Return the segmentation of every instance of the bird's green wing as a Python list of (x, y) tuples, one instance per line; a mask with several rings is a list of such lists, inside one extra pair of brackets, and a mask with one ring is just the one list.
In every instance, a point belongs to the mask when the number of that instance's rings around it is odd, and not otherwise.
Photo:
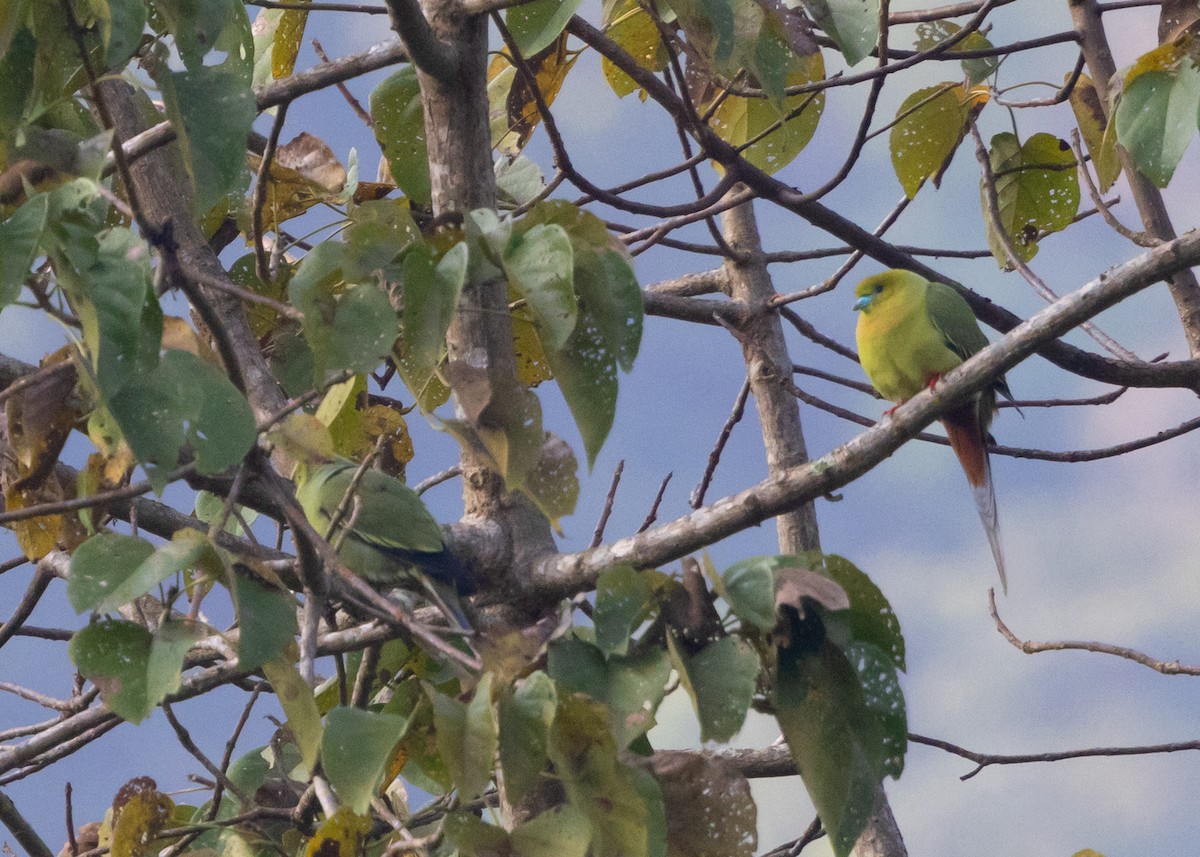
[[(444, 548), (440, 527), (415, 492), (401, 481), (376, 470), (366, 470), (358, 487), (360, 503), (354, 522), (353, 534), (369, 544), (382, 549), (435, 553)], [(321, 511), (327, 521), (334, 514), (349, 487), (358, 466), (351, 462), (337, 462), (328, 466), (335, 469), (324, 481), (320, 488)]]
[(988, 345), (988, 340), (982, 331), (970, 306), (962, 296), (949, 286), (938, 282), (930, 282), (926, 295), (926, 305), (929, 318), (942, 336), (946, 345), (964, 361)]

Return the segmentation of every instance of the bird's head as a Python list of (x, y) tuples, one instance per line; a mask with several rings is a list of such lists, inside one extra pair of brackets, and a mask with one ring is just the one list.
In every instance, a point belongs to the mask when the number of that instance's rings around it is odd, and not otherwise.
[(893, 304), (898, 305), (903, 304), (916, 292), (927, 286), (927, 280), (912, 272), (896, 269), (892, 269), (866, 278), (859, 283), (855, 290), (856, 298), (852, 308), (856, 311), (870, 311)]

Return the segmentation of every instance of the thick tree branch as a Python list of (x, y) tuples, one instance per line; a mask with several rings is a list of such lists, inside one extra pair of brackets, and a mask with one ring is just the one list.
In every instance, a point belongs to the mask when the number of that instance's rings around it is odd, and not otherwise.
[(590, 587), (601, 570), (626, 561), (646, 568), (661, 565), (839, 488), (871, 469), (936, 417), (1038, 350), (1045, 342), (1062, 335), (1081, 322), (1175, 272), (1200, 263), (1200, 232), (1192, 232), (1112, 269), (1076, 291), (1055, 302), (945, 376), (935, 389), (924, 391), (901, 406), (886, 420), (813, 462), (779, 473), (748, 489), (652, 530), (585, 552), (547, 558), (521, 580), (526, 598), (558, 598)]
[(403, 42), (412, 63), (423, 72), (447, 84), (453, 83), (459, 75), (460, 52), (454, 41), (442, 39), (427, 20), (418, 0), (385, 0), (393, 29)]

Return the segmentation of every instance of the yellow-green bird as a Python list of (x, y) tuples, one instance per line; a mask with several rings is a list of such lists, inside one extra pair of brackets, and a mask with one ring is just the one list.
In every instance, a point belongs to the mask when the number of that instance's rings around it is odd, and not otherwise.
[[(470, 595), (475, 589), (473, 575), (446, 549), (440, 527), (417, 494), (400, 480), (376, 470), (367, 469), (357, 487), (357, 503), (349, 503), (341, 522), (350, 527), (339, 549), (339, 556), (349, 569), (375, 583), (398, 585), (406, 581), (414, 581), (432, 590), (435, 602), (440, 602), (465, 629), (470, 627), (458, 601), (458, 595)], [(359, 464), (347, 459), (339, 458), (315, 465), (301, 464), (296, 472), (297, 499), (308, 520), (321, 535), (330, 537), (329, 526), (347, 493)]]
[[(968, 302), (952, 288), (904, 270), (890, 270), (864, 279), (857, 287), (854, 309), (860, 312), (856, 335), (861, 365), (872, 384), (883, 397), (900, 405), (989, 344)], [(951, 445), (967, 477), (995, 559), (1003, 590), (1007, 591), (1005, 564), (1001, 547), (996, 500), (987, 448), (989, 426), (996, 411), (996, 393), (1012, 398), (1003, 376), (964, 404), (943, 414), (941, 419)]]

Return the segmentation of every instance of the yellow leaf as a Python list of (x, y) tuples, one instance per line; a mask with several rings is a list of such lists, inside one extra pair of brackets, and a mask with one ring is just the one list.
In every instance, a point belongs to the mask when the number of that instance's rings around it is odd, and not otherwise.
[(380, 463), (383, 470), (393, 475), (402, 476), (404, 467), (414, 456), (413, 444), (403, 415), (393, 407), (382, 404), (369, 405), (362, 413), (362, 422), (365, 444), (363, 455), (372, 448), (380, 437), (385, 437)]
[(328, 429), (318, 418), (312, 415), (298, 412), (289, 415), (266, 432), (266, 439), (278, 447), (292, 458), (310, 464), (328, 461), (334, 457), (334, 445)]
[[(526, 80), (515, 68), (504, 54), (497, 54), (488, 69), (490, 111), (493, 148), (512, 156), (520, 153), (541, 118), (534, 95)], [(578, 55), (566, 49), (568, 34), (564, 32), (544, 50), (526, 60), (547, 108), (553, 103)]]
[[(792, 161), (811, 141), (821, 117), (824, 105), (824, 93), (819, 92), (786, 96), (781, 110), (767, 98), (746, 98), (731, 95), (723, 99), (713, 115), (712, 126), (724, 140), (736, 146), (748, 145), (741, 153), (749, 162), (769, 173), (774, 173)], [(786, 76), (786, 85), (790, 87), (823, 80), (825, 72), (822, 54), (818, 53), (796, 57), (794, 69)], [(763, 136), (764, 132), (786, 117), (781, 126)], [(724, 95), (723, 90), (713, 96)]]
[(1116, 148), (1115, 124), (1108, 121), (1093, 81), (1087, 75), (1081, 74), (1069, 97), (1082, 137), (1096, 173), (1101, 192), (1106, 192), (1113, 184), (1119, 175), (1121, 167)]
[(186, 320), (172, 316), (164, 316), (163, 325), (162, 348), (179, 350), (188, 352), (214, 366), (220, 366), (219, 358), (209, 345)]
[[(63, 532), (63, 516), (55, 514), (42, 516), (13, 522), (10, 525), (17, 539), (18, 545), (26, 557), (31, 560), (39, 560), (55, 548)], [(41, 489), (25, 489), (6, 487), (4, 491), (5, 509), (10, 512), (32, 507), (44, 502)]]
[[(292, 75), (299, 49), (303, 36), (308, 14), (308, 10), (288, 9), (281, 16), (272, 47), (272, 76), (276, 79)], [(303, 3), (309, 0), (298, 0)]]
[(114, 857), (144, 857), (158, 850), (151, 846), (154, 838), (170, 818), (175, 805), (171, 799), (157, 791), (156, 781), (148, 777), (138, 777), (125, 784), (119, 791), (113, 803), (113, 818), (110, 854)]
[[(613, 19), (605, 28), (606, 35), (625, 50), (643, 68), (652, 72), (659, 72), (666, 68), (669, 60), (658, 28), (647, 12), (631, 0), (624, 0), (619, 9), (615, 10)], [(620, 97), (639, 90), (639, 96), (644, 102), (648, 94), (628, 75), (606, 58), (601, 60), (603, 73), (613, 91)]]
[(309, 842), (305, 850), (305, 857), (356, 857), (364, 838), (371, 828), (371, 821), (368, 816), (355, 814), (348, 807), (342, 806), (323, 823)]
[(287, 722), (306, 768), (311, 771), (315, 765), (319, 751), (322, 733), (321, 717), (316, 704), (312, 689), (306, 684), (293, 663), (285, 657), (262, 664), (262, 671), (270, 683), (287, 717)]
[(8, 438), (16, 468), (13, 487), (36, 489), (51, 473), (71, 431), (80, 418), (77, 399), (72, 396), (77, 380), (77, 375), (68, 353), (61, 349), (44, 360), (35, 381), (7, 397), (4, 404)]
[(553, 374), (538, 335), (531, 311), (527, 304), (513, 311), (512, 318), (514, 345), (518, 376), (524, 385), (532, 387), (552, 378)]

